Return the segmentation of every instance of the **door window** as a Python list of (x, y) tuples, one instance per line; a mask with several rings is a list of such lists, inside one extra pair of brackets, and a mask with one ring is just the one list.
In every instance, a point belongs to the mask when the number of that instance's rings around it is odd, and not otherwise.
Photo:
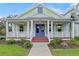
[(39, 33), (39, 26), (36, 26), (36, 33)]

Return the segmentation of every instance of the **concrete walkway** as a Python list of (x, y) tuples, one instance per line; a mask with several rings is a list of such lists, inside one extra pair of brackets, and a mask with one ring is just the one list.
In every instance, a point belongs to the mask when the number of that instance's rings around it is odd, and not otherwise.
[(29, 56), (51, 56), (51, 53), (47, 45), (47, 43), (33, 43), (33, 46), (31, 50), (30, 51)]

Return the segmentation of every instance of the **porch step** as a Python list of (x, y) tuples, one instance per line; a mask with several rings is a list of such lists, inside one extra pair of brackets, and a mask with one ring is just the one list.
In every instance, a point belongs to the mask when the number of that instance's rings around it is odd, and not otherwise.
[(48, 42), (48, 38), (46, 37), (33, 37), (32, 40), (32, 42)]

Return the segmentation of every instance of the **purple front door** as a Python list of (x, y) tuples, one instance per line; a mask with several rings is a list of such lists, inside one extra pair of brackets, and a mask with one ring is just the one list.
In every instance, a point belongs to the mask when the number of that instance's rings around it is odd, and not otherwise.
[(45, 25), (43, 24), (36, 24), (36, 37), (44, 37), (45, 35)]

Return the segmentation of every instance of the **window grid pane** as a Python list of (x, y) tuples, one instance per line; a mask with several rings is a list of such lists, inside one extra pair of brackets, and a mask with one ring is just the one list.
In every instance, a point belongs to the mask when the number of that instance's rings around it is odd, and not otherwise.
[(42, 7), (38, 7), (38, 14), (42, 14), (43, 12), (43, 8)]
[(24, 27), (25, 26), (21, 25), (18, 27), (20, 28), (19, 31), (22, 32), (24, 31)]

